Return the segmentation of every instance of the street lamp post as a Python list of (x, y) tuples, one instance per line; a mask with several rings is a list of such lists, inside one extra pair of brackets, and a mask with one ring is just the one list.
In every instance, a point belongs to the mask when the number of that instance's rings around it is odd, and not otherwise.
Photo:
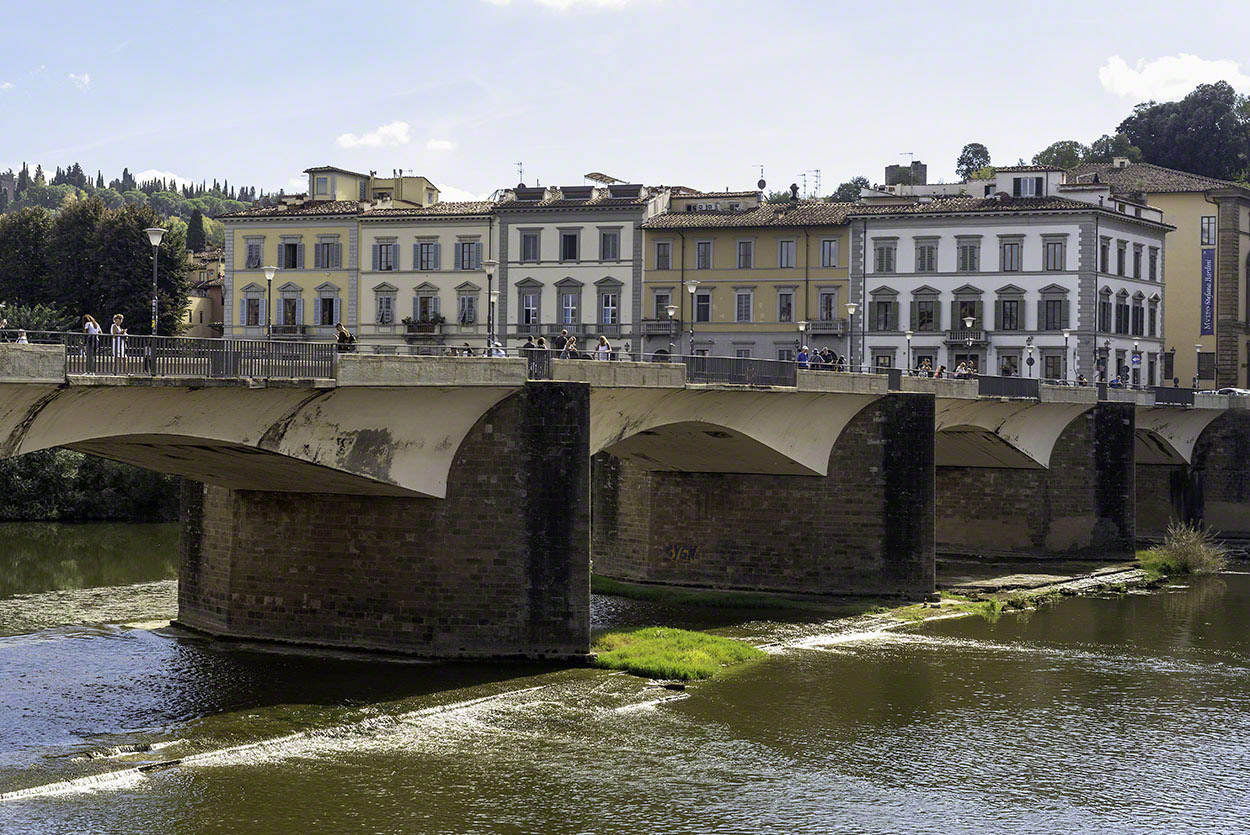
[(1194, 388), (1198, 390), (1200, 383), (1200, 358), (1202, 347), (1203, 347), (1201, 343), (1197, 343), (1194, 345), (1195, 351), (1195, 363)]
[(668, 343), (670, 356), (675, 352), (675, 339), (676, 333), (674, 329), (674, 318), (678, 310), (678, 306), (670, 302), (665, 308), (669, 321), (669, 341)]
[(849, 319), (848, 341), (849, 355), (849, 369), (847, 369), (852, 371), (856, 369), (854, 350), (855, 318), (855, 314), (858, 309), (858, 305), (852, 301), (845, 304)]
[(965, 316), (962, 320), (965, 326), (965, 343), (969, 354), (971, 354), (971, 350), (974, 340), (972, 334), (972, 329), (975, 319), (973, 316)]
[(1130, 375), (1135, 386), (1139, 384), (1141, 375), (1140, 370), (1141, 363), (1139, 345), (1139, 340), (1134, 339), (1133, 344), (1133, 355), (1130, 362), (1131, 368)]
[(266, 337), (272, 340), (272, 284), (276, 271), (276, 267), (272, 266), (267, 266), (263, 268), (267, 284), (266, 295)]
[(695, 321), (697, 317), (695, 307), (695, 296), (697, 287), (700, 282), (696, 279), (689, 279), (685, 281), (685, 286), (690, 296), (691, 302), (690, 333), (689, 331), (690, 347), (690, 355), (694, 357), (695, 351)]
[(803, 335), (807, 330), (809, 323), (806, 321), (800, 321), (797, 323), (798, 333), (795, 344), (796, 348), (796, 356), (800, 349), (803, 339)]
[(495, 303), (498, 294), (493, 288), (493, 278), (499, 262), (494, 259), (487, 259), (481, 263), (486, 274), (488, 285), (488, 356), (493, 352), (494, 344), (494, 317)]
[(156, 337), (158, 330), (158, 260), (159, 246), (163, 236), (167, 230), (159, 227), (152, 227), (144, 230), (148, 237), (153, 249), (152, 274), (152, 335)]
[(1105, 339), (1103, 344), (1104, 352), (1104, 375), (1103, 375), (1107, 382), (1111, 380), (1113, 375), (1110, 374), (1111, 350), (1111, 339)]
[(913, 357), (912, 350), (913, 330), (906, 330), (905, 335), (907, 346), (907, 365), (906, 370), (909, 375), (913, 372)]

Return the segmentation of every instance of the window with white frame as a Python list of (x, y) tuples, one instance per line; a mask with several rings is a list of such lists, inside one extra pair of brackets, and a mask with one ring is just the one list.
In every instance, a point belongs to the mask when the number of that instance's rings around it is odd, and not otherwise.
[(829, 322), (836, 321), (839, 317), (838, 302), (837, 304), (838, 296), (836, 289), (819, 290), (818, 297), (818, 317), (819, 321)]
[(1020, 271), (1022, 268), (1022, 249), (1023, 243), (1019, 240), (1008, 240), (1001, 242), (1000, 246), (1001, 268), (1002, 271)]
[(481, 261), (481, 242), (468, 240), (470, 241), (458, 241), (455, 246), (456, 264), (459, 271), (470, 271), (480, 269)]
[(1202, 216), (1200, 220), (1200, 246), (1215, 246), (1217, 239), (1217, 216)]
[(711, 241), (700, 241), (696, 243), (696, 261), (695, 268), (703, 270), (712, 268), (712, 247), (713, 245)]
[(539, 324), (539, 296), (537, 292), (527, 290), (522, 292), (520, 296), (521, 325), (535, 325)]
[(957, 267), (960, 272), (977, 272), (980, 268), (980, 245), (979, 241), (960, 240), (957, 247), (958, 261)]
[(580, 303), (580, 291), (568, 290), (562, 290), (560, 293), (560, 324), (565, 325), (574, 325), (580, 323), (579, 309)]
[(1127, 242), (1120, 239), (1117, 243), (1116, 270), (1116, 274), (1120, 276), (1125, 276), (1126, 272), (1126, 264)]
[(821, 260), (820, 264), (822, 268), (835, 268), (838, 266), (839, 248), (839, 241), (836, 239), (823, 239), (821, 242), (820, 256)]
[(425, 271), (429, 271), (438, 269), (438, 250), (439, 244), (435, 241), (418, 241), (415, 248), (417, 257), (415, 269)]
[(743, 240), (737, 242), (737, 267), (740, 269), (749, 269), (754, 267), (754, 242), (749, 240)]
[(753, 291), (749, 290), (737, 290), (735, 293), (735, 321), (741, 323), (752, 322), (753, 295)]
[(434, 318), (440, 315), (440, 309), (439, 298), (436, 290), (419, 290), (414, 298), (414, 319), (418, 322), (432, 322)]
[(794, 321), (793, 317), (794, 313), (794, 291), (788, 290), (778, 290), (778, 322), (785, 323)]
[(329, 178), (325, 176), (317, 176), (315, 179), (315, 191), (316, 195), (321, 196), (327, 195), (329, 191), (329, 185), (328, 187)]
[(303, 247), (297, 238), (292, 239), (284, 238), (279, 246), (279, 254), (278, 267), (281, 269), (297, 269), (302, 268), (301, 259)]
[(752, 353), (750, 348), (735, 348), (735, 358), (751, 358)]
[(1133, 277), (1139, 279), (1143, 277), (1142, 272), (1143, 250), (1142, 245), (1135, 243), (1133, 254)]
[(1066, 266), (1066, 245), (1063, 240), (1051, 239), (1044, 241), (1044, 269), (1048, 271), (1063, 271)]
[(332, 327), (338, 322), (339, 300), (336, 291), (320, 291), (316, 301), (317, 325), (324, 327)]
[(576, 231), (561, 231), (560, 236), (560, 261), (575, 261), (579, 260), (580, 250), (580, 234)]
[(778, 268), (792, 268), (796, 266), (796, 241), (792, 240), (778, 240)]
[(600, 292), (600, 313), (601, 311), (600, 323), (606, 325), (614, 325), (619, 323), (619, 295), (615, 292)]
[(393, 271), (398, 269), (398, 243), (392, 242), (383, 242), (375, 245), (377, 252), (376, 262), (373, 269), (380, 271)]
[(338, 241), (338, 235), (332, 236), (319, 236), (314, 251), (314, 269), (341, 269), (341, 245)]
[(1158, 281), (1158, 276), (1159, 249), (1155, 247), (1150, 247), (1148, 255), (1148, 277), (1150, 281)]
[(248, 326), (257, 326), (261, 325), (261, 312), (262, 298), (258, 296), (249, 296), (244, 300), (245, 310), (244, 324)]

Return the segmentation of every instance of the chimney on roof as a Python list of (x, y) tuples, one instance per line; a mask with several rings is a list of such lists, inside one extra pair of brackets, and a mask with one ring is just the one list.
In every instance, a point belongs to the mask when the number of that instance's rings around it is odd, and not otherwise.
[(1127, 167), (1130, 163), (1129, 158), (1125, 157), (1113, 157), (1113, 166), (1116, 168), (1123, 168)]
[(790, 187), (790, 193), (791, 191), (790, 200), (793, 201), (797, 201), (798, 197), (799, 185), (792, 183)]

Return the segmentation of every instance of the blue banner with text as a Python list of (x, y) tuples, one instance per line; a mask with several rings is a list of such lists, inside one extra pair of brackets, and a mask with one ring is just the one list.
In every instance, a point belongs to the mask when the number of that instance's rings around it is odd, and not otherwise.
[(1211, 249), (1203, 249), (1201, 257), (1201, 323), (1200, 334), (1205, 335), (1213, 335), (1215, 331), (1215, 250)]

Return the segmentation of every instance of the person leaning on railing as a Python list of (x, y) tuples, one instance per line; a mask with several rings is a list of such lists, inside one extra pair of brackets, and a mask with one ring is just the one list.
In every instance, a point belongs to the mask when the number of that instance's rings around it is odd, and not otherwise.
[(353, 352), (356, 350), (356, 337), (339, 322), (335, 324), (337, 348), (338, 352), (342, 353)]

